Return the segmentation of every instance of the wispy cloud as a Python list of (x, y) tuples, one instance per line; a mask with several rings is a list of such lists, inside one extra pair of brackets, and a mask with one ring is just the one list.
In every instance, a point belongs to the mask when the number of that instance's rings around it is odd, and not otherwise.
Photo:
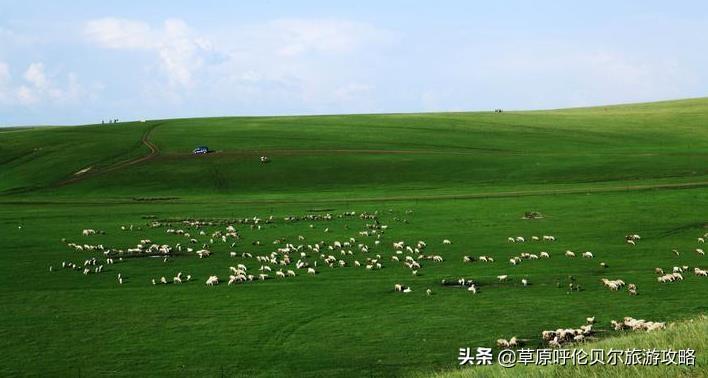
[(88, 95), (88, 91), (80, 84), (76, 74), (71, 72), (62, 78), (50, 78), (45, 71), (44, 63), (38, 62), (32, 63), (26, 68), (21, 77), (16, 80), (12, 78), (9, 65), (0, 61), (0, 104), (29, 106), (46, 102), (57, 104), (65, 104), (76, 103)]
[(209, 40), (198, 36), (181, 19), (166, 19), (159, 28), (153, 27), (144, 21), (113, 18), (103, 18), (87, 21), (84, 31), (87, 38), (101, 48), (129, 50), (146, 50), (154, 52), (155, 56), (159, 58), (160, 65), (168, 80), (169, 85), (176, 87), (192, 87), (194, 74), (203, 64), (203, 54), (212, 50)]
[(200, 90), (203, 98), (224, 97), (241, 104), (253, 104), (252, 100), (244, 97), (258, 96), (261, 103), (276, 101), (289, 104), (303, 103), (325, 107), (337, 102), (351, 101), (373, 85), (364, 83), (350, 84), (354, 78), (345, 70), (362, 71), (356, 65), (356, 55), (366, 50), (373, 51), (395, 40), (395, 33), (365, 23), (334, 19), (279, 19), (263, 23), (230, 28), (212, 34), (194, 29), (181, 19), (168, 19), (155, 26), (140, 20), (102, 18), (88, 21), (84, 28), (84, 35), (91, 43), (101, 48), (130, 51), (148, 51), (153, 57), (167, 81), (163, 83), (148, 79), (143, 82), (143, 91), (153, 99), (163, 99), (175, 104), (190, 96), (184, 89)]

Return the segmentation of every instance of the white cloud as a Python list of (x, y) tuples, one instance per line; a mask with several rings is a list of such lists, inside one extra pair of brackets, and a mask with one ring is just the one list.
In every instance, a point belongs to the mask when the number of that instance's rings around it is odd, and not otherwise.
[(16, 98), (19, 103), (23, 105), (29, 105), (37, 103), (39, 99), (36, 92), (32, 89), (25, 85), (22, 85), (16, 89)]
[(56, 81), (57, 77), (49, 78), (45, 71), (44, 64), (40, 62), (36, 62), (29, 64), (22, 75), (22, 82), (18, 84), (13, 83), (9, 67), (6, 63), (0, 61), (0, 103), (7, 105), (23, 105), (28, 106), (38, 104), (46, 101), (55, 104), (63, 104), (76, 103), (89, 94), (83, 87), (74, 73), (68, 73), (59, 84)]
[[(149, 76), (141, 83), (143, 97), (156, 104), (162, 100), (171, 105), (185, 101), (220, 102), (227, 98), (230, 104), (252, 109), (254, 105), (279, 104), (285, 109), (309, 108), (313, 111), (334, 111), (333, 107), (363, 100), (366, 93), (372, 89), (369, 85), (361, 82), (361, 71), (367, 71), (366, 62), (378, 48), (389, 45), (395, 38), (395, 33), (364, 23), (334, 19), (281, 19), (258, 24), (233, 27), (210, 34), (194, 30), (181, 19), (168, 19), (159, 24), (151, 24), (138, 20), (103, 18), (86, 22), (83, 33), (91, 43), (102, 48), (130, 51), (148, 51), (165, 80)], [(142, 64), (148, 69), (152, 65), (149, 61)]]
[(24, 74), (23, 77), (36, 88), (42, 90), (47, 90), (49, 84), (46, 78), (44, 71), (44, 65), (41, 63), (32, 63), (27, 69)]
[(112, 18), (102, 18), (89, 21), (84, 28), (84, 32), (89, 39), (102, 47), (117, 49), (145, 49), (154, 48), (157, 37), (151, 28), (147, 23), (140, 21)]
[(323, 20), (293, 19), (283, 19), (268, 23), (259, 28), (266, 35), (275, 36), (279, 45), (277, 52), (281, 55), (289, 56), (312, 52), (339, 53), (351, 53), (370, 44), (390, 41), (393, 37), (393, 33), (372, 26), (368, 24), (342, 20), (327, 19)]
[(143, 50), (153, 51), (159, 59), (160, 65), (166, 76), (170, 85), (174, 87), (188, 87), (193, 85), (193, 75), (203, 64), (202, 54), (211, 50), (210, 42), (204, 38), (196, 36), (183, 20), (175, 19), (165, 20), (160, 28), (154, 28), (142, 21), (113, 18), (102, 18), (87, 22), (84, 29), (84, 33), (88, 39), (99, 47), (112, 49)]

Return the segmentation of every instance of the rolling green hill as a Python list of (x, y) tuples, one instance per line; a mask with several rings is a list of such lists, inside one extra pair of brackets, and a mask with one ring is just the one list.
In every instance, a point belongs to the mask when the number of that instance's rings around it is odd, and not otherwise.
[[(606, 184), (641, 181), (704, 181), (708, 174), (708, 132), (705, 126), (708, 100), (701, 99), (651, 104), (536, 112), (411, 114), (336, 116), (185, 119), (82, 127), (38, 128), (6, 134), (0, 152), (2, 172), (0, 191), (8, 193), (30, 189), (49, 196), (79, 193), (103, 197), (122, 197), (142, 194), (190, 196), (210, 195), (258, 197), (268, 194), (286, 197), (311, 195), (313, 191), (328, 193), (345, 192), (357, 196), (381, 195), (393, 192), (402, 195), (480, 192), (577, 184)], [(151, 162), (112, 172), (67, 188), (56, 185), (86, 167), (97, 171), (148, 152), (140, 143), (140, 136), (149, 132), (149, 139), (159, 147), (159, 153)], [(190, 153), (196, 145), (208, 145), (215, 153), (197, 159)], [(270, 156), (275, 164), (261, 165), (257, 159), (262, 153)]]
[[(597, 316), (597, 339), (615, 335), (608, 322), (626, 316), (670, 322), (706, 314), (708, 278), (693, 275), (693, 268), (708, 269), (698, 238), (708, 233), (708, 98), (655, 103), (544, 111), (181, 119), (70, 127), (43, 127), (0, 131), (0, 362), (0, 375), (98, 376), (407, 375), (454, 369), (459, 346), (493, 346), (496, 339), (515, 336), (528, 340), (529, 347), (541, 347), (541, 330), (579, 326), (589, 316)], [(244, 263), (255, 276), (262, 265), (296, 272), (297, 276), (227, 285), (229, 267)], [(151, 243), (185, 247), (165, 259), (126, 251), (147, 239)], [(290, 243), (301, 247), (287, 266), (257, 261), (254, 256), (267, 256)], [(654, 268), (688, 267), (682, 281), (658, 284)], [(600, 279), (619, 279), (638, 285), (638, 296), (604, 288)], [(413, 246), (421, 239), (429, 245), (421, 253), (397, 252), (392, 243), (402, 241)], [(461, 277), (474, 280), (480, 289), (478, 295), (440, 281), (454, 282)], [(551, 258), (509, 263), (510, 257), (547, 251)], [(320, 254), (306, 248), (323, 241), (323, 253), (344, 262), (329, 267)], [(163, 276), (170, 282), (179, 271), (194, 278), (182, 284), (151, 284)], [(293, 266), (297, 258), (318, 266), (315, 277)], [(403, 263), (404, 256), (415, 256), (422, 265), (415, 276)], [(103, 272), (82, 274), (84, 262), (95, 257)], [(494, 262), (463, 263), (463, 256), (493, 256)], [(354, 238), (349, 254), (327, 246)], [(368, 265), (367, 259), (377, 259), (382, 269), (356, 268), (355, 261)], [(207, 145), (215, 152), (202, 156), (190, 154), (197, 145)], [(228, 225), (237, 229), (240, 238), (221, 241)], [(218, 275), (223, 282), (214, 288), (204, 285), (209, 275)], [(635, 247), (625, 243), (625, 234), (641, 234)], [(530, 236), (555, 235), (556, 242), (532, 241)], [(412, 288), (412, 293), (394, 293), (396, 282)], [(68, 244), (105, 246), (103, 250), (77, 249)], [(214, 254), (201, 259), (193, 252), (206, 247)], [(542, 213), (541, 219), (521, 219), (530, 210)], [(509, 236), (525, 236), (525, 243), (508, 243)], [(61, 262), (79, 264), (78, 270), (63, 268)], [(94, 235), (82, 236), (83, 229), (103, 231)], [(594, 259), (579, 257), (583, 251), (592, 251)], [(266, 165), (258, 160), (264, 154), (273, 160)], [(564, 257), (565, 250), (574, 250), (578, 257)], [(184, 229), (189, 237), (167, 230)], [(441, 255), (443, 263), (425, 257)]]

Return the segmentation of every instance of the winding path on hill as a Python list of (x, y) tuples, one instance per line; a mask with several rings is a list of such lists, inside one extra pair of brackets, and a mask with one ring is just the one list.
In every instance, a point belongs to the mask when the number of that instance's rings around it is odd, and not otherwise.
[(78, 182), (88, 178), (93, 177), (120, 169), (147, 161), (153, 159), (159, 155), (160, 151), (159, 147), (151, 141), (149, 138), (152, 132), (161, 123), (156, 123), (149, 126), (143, 134), (140, 142), (147, 147), (151, 151), (146, 155), (116, 163), (101, 169), (95, 170), (89, 170), (82, 174), (74, 176), (59, 182), (54, 186), (61, 186)]

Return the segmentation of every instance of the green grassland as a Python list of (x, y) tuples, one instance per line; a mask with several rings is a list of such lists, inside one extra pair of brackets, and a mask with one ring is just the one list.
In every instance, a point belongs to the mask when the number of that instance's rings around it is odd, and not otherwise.
[[(599, 339), (615, 335), (608, 322), (627, 316), (665, 322), (691, 318), (707, 312), (708, 279), (685, 273), (685, 281), (657, 284), (654, 267), (708, 267), (696, 238), (708, 231), (708, 98), (657, 103), (531, 112), (505, 112), (182, 119), (103, 125), (17, 129), (0, 131), (0, 375), (74, 376), (369, 375), (413, 375), (456, 370), (458, 347), (492, 346), (497, 338), (521, 337), (532, 347), (541, 347), (540, 331), (581, 325), (587, 316), (597, 316)], [(259, 230), (235, 222), (241, 237), (235, 246), (217, 241), (209, 247), (215, 254), (205, 260), (186, 253), (171, 258), (129, 257), (95, 275), (60, 268), (62, 260), (78, 263), (101, 253), (72, 251), (62, 240), (126, 249), (146, 238), (161, 244), (189, 243), (185, 238), (164, 232), (168, 226), (148, 227), (155, 219), (179, 228), (179, 220), (187, 218), (226, 222), (255, 216), (274, 219)], [(298, 245), (349, 239), (372, 246), (370, 253), (343, 257), (349, 265), (340, 269), (320, 266), (316, 278), (299, 271), (297, 277), (210, 287), (203, 285), (209, 275), (229, 276), (228, 266), (243, 263), (255, 272), (260, 264), (252, 259), (228, 256), (230, 250), (264, 256), (283, 244), (272, 244), (276, 238)], [(417, 276), (391, 258), (398, 240), (429, 242), (425, 253), (442, 255), (444, 263), (425, 261)], [(347, 211), (378, 213), (379, 222), (389, 225), (377, 248), (372, 237), (358, 236), (372, 220), (336, 216)], [(460, 288), (441, 286), (441, 279), (470, 277), (479, 283), (480, 293), (475, 296)], [(611, 292), (599, 282), (604, 277), (638, 284), (639, 296), (629, 296), (626, 291)], [(151, 285), (151, 278), (174, 275), (180, 271), (195, 278), (181, 285)], [(535, 253), (547, 249), (552, 258), (509, 265), (508, 259), (524, 251)], [(371, 271), (351, 266), (353, 261), (381, 254), (384, 269)], [(556, 235), (557, 242), (508, 243), (507, 236)], [(282, 217), (332, 213), (333, 220), (285, 222)], [(705, 375), (705, 350), (699, 350), (699, 367), (666, 374)], [(464, 255), (492, 255), (496, 262), (463, 264)], [(190, 155), (196, 145), (207, 145), (215, 151), (205, 156)], [(635, 248), (623, 243), (628, 232), (643, 236)], [(393, 293), (394, 282), (411, 286), (412, 294)], [(522, 220), (525, 211), (541, 211), (543, 219)], [(84, 228), (103, 230), (105, 234), (81, 236)], [(583, 290), (569, 292), (570, 275)], [(595, 259), (581, 259), (579, 253), (593, 250)], [(561, 256), (567, 248), (579, 254), (575, 259)], [(208, 235), (226, 225), (205, 226)], [(509, 274), (509, 282), (498, 283), (499, 274)], [(260, 164), (260, 155), (270, 156), (272, 163)], [(126, 278), (122, 286), (116, 282), (118, 272)], [(133, 231), (122, 231), (120, 226), (133, 224)], [(201, 246), (209, 237), (196, 235)], [(696, 333), (705, 338), (705, 326)], [(522, 277), (532, 284), (523, 288)]]

